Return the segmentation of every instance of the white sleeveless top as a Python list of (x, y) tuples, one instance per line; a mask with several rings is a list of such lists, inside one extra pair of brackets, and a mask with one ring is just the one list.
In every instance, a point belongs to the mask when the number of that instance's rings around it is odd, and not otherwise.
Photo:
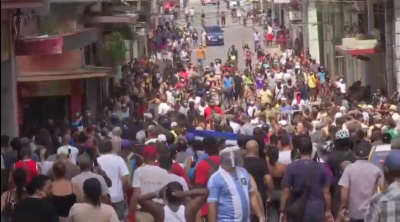
[(165, 217), (164, 222), (172, 222), (170, 221), (179, 222), (186, 222), (185, 215), (185, 206), (181, 205), (177, 211), (175, 212), (173, 212), (167, 205), (165, 206), (164, 207), (164, 213)]

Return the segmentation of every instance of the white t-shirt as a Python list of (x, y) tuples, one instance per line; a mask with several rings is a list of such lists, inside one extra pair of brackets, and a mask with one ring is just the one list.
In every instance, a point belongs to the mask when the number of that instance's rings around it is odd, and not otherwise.
[[(145, 165), (141, 167), (140, 167), (135, 170), (132, 182), (132, 187), (135, 188), (140, 188), (141, 190), (141, 195), (147, 194), (153, 192), (155, 192), (161, 189), (170, 182), (170, 177), (167, 171), (157, 166), (149, 165)], [(164, 203), (162, 199), (155, 199), (153, 200), (159, 203)]]
[(256, 41), (260, 41), (260, 37), (259, 34), (255, 33), (253, 35), (253, 40)]
[(283, 78), (286, 82), (287, 81), (292, 78), (292, 77), (291, 73), (287, 73), (289, 72), (283, 74)]
[(283, 72), (280, 72), (275, 74), (276, 78), (276, 79), (281, 80), (283, 79), (283, 74), (284, 76)]
[(190, 15), (193, 16), (195, 12), (194, 9), (190, 9), (189, 12), (190, 10)]
[(400, 119), (400, 115), (398, 113), (394, 113), (393, 115), (392, 113), (392, 119), (395, 121), (399, 121)]
[(338, 82), (337, 84), (340, 89), (341, 94), (342, 93), (346, 93), (346, 85), (347, 84), (343, 83)]
[(175, 99), (172, 92), (169, 90), (167, 90), (166, 93), (167, 98), (167, 102), (171, 104), (175, 104)]
[(170, 173), (169, 176), (170, 182), (178, 182), (182, 185), (183, 189), (183, 191), (187, 191), (188, 190), (188, 186), (184, 178), (176, 175), (172, 173)]
[(204, 116), (204, 112), (206, 107), (207, 107), (207, 105), (203, 106), (199, 105), (199, 109), (198, 107), (199, 111), (199, 115)]
[(290, 164), (292, 162), (291, 159), (291, 151), (287, 150), (283, 151), (282, 150), (279, 154), (278, 162), (281, 163), (286, 164)]
[(197, 97), (193, 99), (194, 98), (189, 98), (188, 102), (191, 103), (189, 102), (194, 102), (195, 106), (195, 107), (199, 106), (201, 99), (201, 98), (197, 96)]
[(166, 103), (160, 103), (158, 107), (158, 112), (159, 116), (165, 115), (171, 110), (171, 106), (170, 106)]
[(115, 154), (104, 154), (106, 155), (102, 155), (97, 158), (98, 163), (103, 171), (104, 171), (111, 181), (112, 185), (109, 189), (109, 193), (111, 198), (111, 202), (114, 203), (120, 202), (124, 200), (124, 196), (121, 178), (125, 176), (128, 176), (129, 172), (126, 164), (123, 158)]

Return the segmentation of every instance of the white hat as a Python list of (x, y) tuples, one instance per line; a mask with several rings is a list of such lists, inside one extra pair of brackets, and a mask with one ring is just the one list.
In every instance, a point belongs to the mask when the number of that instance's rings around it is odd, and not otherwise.
[(71, 152), (70, 148), (68, 147), (70, 146), (62, 146), (58, 148), (57, 151), (57, 156), (63, 155), (68, 156)]
[(341, 106), (340, 109), (340, 111), (346, 111), (347, 109), (343, 106)]
[(172, 122), (171, 124), (171, 128), (178, 126), (177, 122)]
[(391, 111), (395, 111), (396, 113), (397, 109), (397, 106), (395, 105), (390, 105), (389, 110)]
[(153, 117), (154, 116), (150, 113), (144, 113), (143, 116), (148, 119), (152, 119)]
[(284, 101), (288, 100), (284, 97), (280, 99), (282, 100), (280, 101)]
[(157, 141), (163, 143), (167, 142), (167, 139), (165, 135), (163, 134), (159, 134), (161, 135), (158, 135)]
[(336, 119), (342, 117), (343, 115), (343, 114), (339, 112), (334, 115), (334, 119)]
[(280, 125), (285, 126), (288, 124), (286, 120), (282, 120), (278, 122)]

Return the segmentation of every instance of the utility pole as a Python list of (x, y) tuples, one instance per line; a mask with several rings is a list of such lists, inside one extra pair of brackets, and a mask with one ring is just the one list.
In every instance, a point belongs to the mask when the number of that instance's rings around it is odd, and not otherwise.
[(301, 17), (302, 15), (302, 25), (303, 43), (303, 50), (304, 56), (307, 56), (307, 50), (309, 42), (308, 27), (308, 0), (302, 0)]

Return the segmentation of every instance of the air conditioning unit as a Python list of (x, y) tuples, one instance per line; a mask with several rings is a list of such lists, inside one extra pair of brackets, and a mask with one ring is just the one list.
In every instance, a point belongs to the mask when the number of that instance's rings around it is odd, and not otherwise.
[(289, 11), (289, 20), (292, 21), (301, 21), (302, 19), (301, 11)]

